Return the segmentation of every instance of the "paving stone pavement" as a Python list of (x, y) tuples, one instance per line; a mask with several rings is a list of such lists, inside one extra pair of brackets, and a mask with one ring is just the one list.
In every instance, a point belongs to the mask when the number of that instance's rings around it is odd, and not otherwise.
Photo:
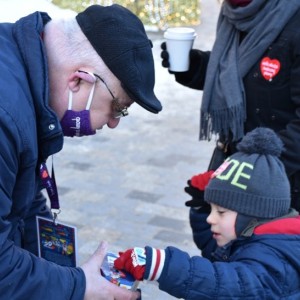
[[(215, 142), (198, 141), (199, 127), (199, 114), (202, 92), (189, 89), (178, 84), (165, 68), (161, 68), (160, 45), (163, 40), (162, 32), (147, 32), (154, 43), (153, 49), (156, 69), (156, 83), (155, 90), (164, 107), (163, 111), (157, 115), (151, 114), (135, 104), (130, 107), (130, 116), (121, 120), (119, 126), (113, 130), (106, 128), (95, 136), (78, 139), (65, 138), (64, 150), (54, 156), (55, 171), (60, 197), (62, 211), (58, 220), (78, 226), (78, 246), (79, 252), (78, 265), (82, 264), (95, 250), (102, 239), (108, 241), (110, 251), (115, 252), (135, 246), (150, 246), (161, 248), (171, 245), (186, 251), (191, 255), (200, 255), (193, 242), (188, 217), (188, 210), (183, 203), (189, 199), (183, 190), (186, 182), (192, 175), (205, 171)], [(204, 50), (210, 49), (213, 42), (216, 22), (220, 3), (216, 0), (201, 0), (201, 24), (195, 27), (198, 34), (194, 47)], [(156, 283), (142, 282), (140, 286), (144, 300), (166, 300), (175, 298), (159, 290)]]

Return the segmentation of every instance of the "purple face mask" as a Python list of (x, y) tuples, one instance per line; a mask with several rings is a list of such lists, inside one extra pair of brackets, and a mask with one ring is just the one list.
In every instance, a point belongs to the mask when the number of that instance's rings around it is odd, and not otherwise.
[(72, 137), (76, 136), (79, 137), (93, 135), (97, 132), (91, 128), (90, 111), (89, 112), (94, 92), (95, 82), (90, 93), (87, 105), (85, 110), (79, 111), (72, 111), (72, 97), (73, 95), (71, 91), (69, 91), (69, 101), (68, 108), (60, 122), (61, 124), (64, 136)]

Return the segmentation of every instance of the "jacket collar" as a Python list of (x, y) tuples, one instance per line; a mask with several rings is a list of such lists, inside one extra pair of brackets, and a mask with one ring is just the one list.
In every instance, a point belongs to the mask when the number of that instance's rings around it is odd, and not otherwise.
[(27, 79), (29, 83), (36, 115), (38, 141), (39, 147), (39, 155), (41, 160), (46, 160), (48, 156), (58, 152), (62, 149), (63, 143), (63, 135), (59, 121), (55, 113), (48, 105), (49, 99), (48, 65), (42, 37), (44, 27), (51, 19), (46, 13), (36, 12), (17, 21), (14, 27), (13, 32), (14, 37), (18, 45), (27, 73)]
[[(278, 234), (282, 233), (286, 233), (288, 234), (291, 229), (290, 224), (295, 222), (299, 222), (300, 225), (300, 219), (296, 221), (295, 217), (299, 216), (298, 212), (295, 210), (291, 208), (287, 214), (281, 217), (274, 219), (271, 220), (269, 219), (257, 221), (254, 219), (246, 228), (242, 233), (241, 236), (244, 237), (249, 237), (253, 235), (254, 233), (257, 234), (261, 234), (278, 233)], [(300, 231), (300, 226), (299, 228), (298, 233), (299, 235)], [(285, 225), (284, 228), (281, 226)]]

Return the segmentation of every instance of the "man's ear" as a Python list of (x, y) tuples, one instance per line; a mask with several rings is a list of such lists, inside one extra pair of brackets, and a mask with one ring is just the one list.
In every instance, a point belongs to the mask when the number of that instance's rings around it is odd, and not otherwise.
[(78, 70), (78, 71), (73, 72), (69, 77), (68, 81), (69, 89), (73, 92), (78, 92), (80, 88), (80, 84), (81, 80), (82, 80), (86, 81), (90, 83), (94, 83), (96, 81), (96, 77), (91, 72), (83, 71)]

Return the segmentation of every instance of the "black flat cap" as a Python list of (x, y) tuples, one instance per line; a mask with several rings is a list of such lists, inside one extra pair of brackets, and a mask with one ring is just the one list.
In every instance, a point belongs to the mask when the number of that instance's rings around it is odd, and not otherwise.
[(143, 25), (139, 18), (127, 9), (119, 5), (115, 4), (110, 6), (92, 5), (76, 16), (77, 21), (81, 29), (93, 47), (114, 75), (120, 80), (123, 88), (132, 100), (136, 102), (144, 108), (151, 112), (156, 113), (162, 110), (162, 106), (160, 102), (154, 94), (155, 74), (152, 50), (152, 44), (147, 36)]

